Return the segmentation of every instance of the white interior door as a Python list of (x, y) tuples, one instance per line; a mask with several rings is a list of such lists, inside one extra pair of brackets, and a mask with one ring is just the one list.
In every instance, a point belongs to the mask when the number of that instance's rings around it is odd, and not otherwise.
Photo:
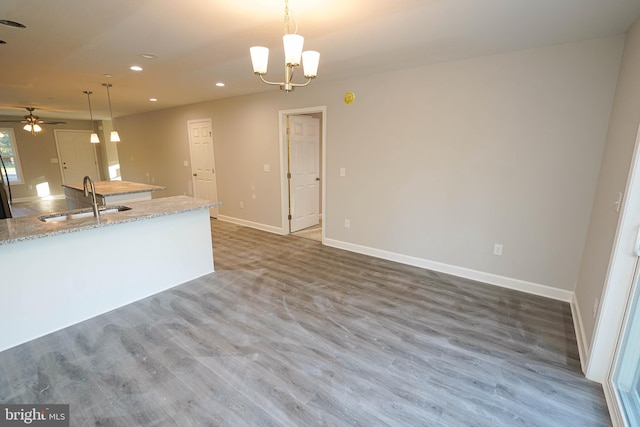
[(55, 129), (54, 133), (60, 168), (62, 181), (63, 184), (75, 184), (82, 183), (84, 176), (91, 176), (94, 181), (100, 181), (100, 176), (95, 147), (95, 144), (90, 143), (90, 130), (85, 131), (81, 130), (65, 130)]
[[(215, 170), (215, 162), (211, 119), (203, 119), (188, 121), (188, 125), (192, 174), (194, 197), (210, 201), (218, 204), (217, 186)], [(210, 217), (218, 217), (218, 207), (210, 208)]]
[(319, 138), (319, 120), (308, 116), (298, 115), (291, 115), (289, 119), (289, 171), (291, 175), (289, 184), (290, 192), (290, 233), (319, 224), (319, 191), (320, 187)]

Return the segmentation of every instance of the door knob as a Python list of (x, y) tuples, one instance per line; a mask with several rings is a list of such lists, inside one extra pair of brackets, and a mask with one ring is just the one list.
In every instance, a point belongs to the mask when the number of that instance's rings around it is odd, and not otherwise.
[(196, 177), (197, 177), (197, 173), (193, 173), (193, 176)]
[(317, 176), (315, 180), (317, 181), (320, 181), (320, 178), (318, 177)]

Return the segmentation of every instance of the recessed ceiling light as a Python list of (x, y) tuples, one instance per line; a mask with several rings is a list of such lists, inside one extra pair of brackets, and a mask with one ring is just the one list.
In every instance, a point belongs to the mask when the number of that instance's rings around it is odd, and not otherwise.
[(159, 100), (156, 98), (149, 98), (149, 101), (152, 102), (156, 102)]
[(148, 53), (143, 53), (139, 56), (145, 59), (155, 59), (158, 57), (154, 54)]
[(215, 84), (217, 87), (224, 87), (225, 85), (225, 83), (221, 82), (219, 82)]
[(26, 28), (26, 26), (20, 23), (14, 21), (6, 20), (0, 20), (0, 24), (2, 24), (8, 26), (19, 28)]
[(110, 78), (113, 77), (112, 74), (107, 73), (103, 75), (105, 76), (104, 77)]
[(133, 71), (142, 71), (143, 69), (142, 67), (135, 65), (133, 66), (132, 66), (129, 68)]

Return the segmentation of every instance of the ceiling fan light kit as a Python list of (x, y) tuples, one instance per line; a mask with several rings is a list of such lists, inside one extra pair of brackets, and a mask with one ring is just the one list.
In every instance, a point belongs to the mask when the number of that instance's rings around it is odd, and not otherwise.
[(24, 130), (33, 134), (37, 133), (42, 131), (42, 128), (36, 123), (27, 123), (23, 128)]
[(38, 116), (32, 115), (35, 108), (31, 107), (25, 108), (29, 111), (29, 115), (25, 117), (26, 124), (23, 126), (23, 130), (29, 132), (33, 135), (42, 131), (42, 127), (38, 124), (39, 120), (40, 120)]
[[(250, 53), (254, 74), (258, 75), (263, 82), (270, 85), (279, 85), (280, 89), (288, 93), (294, 90), (296, 87), (307, 86), (317, 75), (320, 53), (316, 51), (303, 51), (304, 38), (300, 35), (294, 33), (290, 33), (290, 20), (288, 4), (288, 0), (285, 0), (284, 34), (283, 39), (285, 58), (285, 77), (283, 82), (271, 82), (266, 80), (263, 76), (267, 74), (269, 51), (268, 47), (260, 46), (254, 46), (250, 48)], [(308, 80), (304, 83), (293, 83), (292, 80), (295, 69), (299, 67), (302, 62), (303, 68), (303, 75)]]
[(29, 114), (24, 116), (22, 120), (0, 120), (0, 122), (9, 123), (20, 123), (24, 125), (22, 129), (30, 133), (35, 136), (38, 133), (43, 131), (43, 128), (39, 125), (43, 124), (52, 125), (62, 124), (66, 124), (66, 122), (60, 121), (52, 121), (42, 120), (37, 116), (32, 113), (35, 111), (35, 107), (25, 107)]

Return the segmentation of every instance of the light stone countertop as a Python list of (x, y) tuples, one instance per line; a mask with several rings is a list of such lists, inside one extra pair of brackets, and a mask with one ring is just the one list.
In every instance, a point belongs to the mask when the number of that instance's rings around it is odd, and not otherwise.
[[(207, 200), (197, 199), (186, 196), (175, 196), (135, 202), (126, 202), (117, 206), (124, 205), (132, 209), (120, 212), (102, 214), (98, 220), (92, 216), (88, 217), (55, 222), (42, 222), (38, 216), (47, 216), (52, 214), (4, 219), (0, 219), (0, 245), (6, 245), (22, 241), (48, 237), (62, 234), (115, 225), (123, 223), (143, 220), (152, 218), (219, 206), (222, 203), (212, 203)], [(69, 212), (91, 212), (91, 208), (87, 209), (77, 209)]]
[[(95, 181), (94, 185), (97, 195), (104, 196), (111, 196), (136, 193), (157, 191), (166, 189), (166, 187), (140, 183), (125, 181)], [(83, 184), (64, 184), (61, 186), (80, 191), (84, 191)]]

